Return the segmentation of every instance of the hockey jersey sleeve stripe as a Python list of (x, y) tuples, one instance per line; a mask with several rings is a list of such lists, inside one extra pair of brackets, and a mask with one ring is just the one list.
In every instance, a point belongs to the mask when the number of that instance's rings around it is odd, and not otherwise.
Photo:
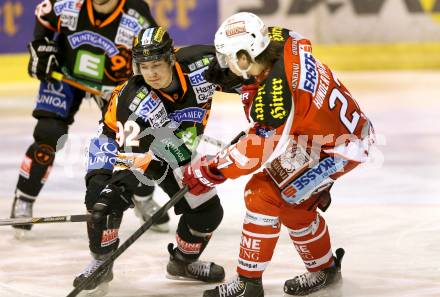
[(119, 94), (122, 89), (123, 89), (127, 82), (117, 86), (113, 91), (111, 96), (110, 101), (104, 116), (104, 123), (111, 129), (115, 132), (117, 133), (118, 132), (117, 123), (117, 110)]

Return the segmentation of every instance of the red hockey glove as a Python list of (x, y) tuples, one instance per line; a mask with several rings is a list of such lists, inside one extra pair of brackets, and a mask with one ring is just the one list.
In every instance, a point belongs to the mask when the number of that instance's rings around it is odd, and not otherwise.
[(183, 179), (183, 183), (189, 186), (189, 192), (195, 195), (199, 195), (207, 192), (213, 188), (217, 185), (222, 183), (227, 179), (220, 173), (215, 173), (209, 166), (209, 162), (205, 156), (194, 163), (187, 166), (184, 173)]
[(251, 84), (249, 85), (243, 85), (241, 89), (241, 93), (240, 97), (243, 104), (244, 111), (248, 121), (250, 122), (250, 117), (249, 112), (250, 108), (252, 105), (253, 100), (256, 96), (258, 94), (258, 90), (259, 86), (256, 84)]

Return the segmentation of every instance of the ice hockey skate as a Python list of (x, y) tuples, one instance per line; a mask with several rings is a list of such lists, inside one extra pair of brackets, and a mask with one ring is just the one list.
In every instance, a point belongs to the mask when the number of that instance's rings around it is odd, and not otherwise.
[(336, 284), (342, 281), (341, 268), (341, 262), (345, 252), (342, 248), (336, 249), (336, 257), (334, 257), (334, 265), (328, 268), (315, 272), (307, 272), (285, 282), (284, 288), (284, 292), (289, 295), (298, 296), (302, 296), (307, 295), (322, 289)]
[[(100, 274), (96, 279), (85, 288), (78, 296), (97, 297), (104, 296), (108, 293), (109, 287), (109, 283), (113, 278), (113, 271), (112, 273), (113, 262), (105, 269)], [(111, 254), (111, 253), (104, 255), (100, 255), (92, 254), (93, 259), (84, 270), (75, 278), (73, 282), (73, 286), (76, 287), (92, 274)]]
[[(134, 195), (133, 198), (135, 215), (141, 220), (141, 224), (145, 223), (148, 219), (152, 217), (157, 210), (160, 209), (160, 205), (152, 198), (152, 194), (145, 197), (137, 196), (139, 195)], [(170, 231), (169, 224), (169, 220), (170, 220), (169, 216), (166, 212), (165, 215), (161, 217), (158, 221), (150, 227), (150, 230), (161, 233), (166, 233)]]
[[(33, 206), (34, 200), (29, 199), (22, 196), (15, 196), (13, 203), (10, 218), (28, 218), (32, 217), (33, 213)], [(14, 231), (14, 237), (17, 239), (21, 239), (25, 237), (27, 233), (31, 230), (32, 226), (31, 224), (26, 225), (13, 225)]]
[(203, 297), (264, 297), (264, 292), (263, 287), (261, 279), (250, 279), (242, 277), (237, 275), (234, 279), (227, 283), (222, 284), (210, 290), (204, 291)]
[(223, 267), (212, 262), (196, 261), (190, 261), (184, 258), (182, 254), (170, 243), (168, 246), (168, 250), (170, 254), (170, 259), (167, 265), (167, 273), (166, 277), (170, 279), (181, 280), (197, 281), (208, 282), (220, 282), (224, 280), (225, 274)]

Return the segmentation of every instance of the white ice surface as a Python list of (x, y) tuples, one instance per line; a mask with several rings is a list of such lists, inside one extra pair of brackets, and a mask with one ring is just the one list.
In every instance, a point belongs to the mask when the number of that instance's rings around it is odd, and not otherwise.
[[(440, 297), (440, 157), (440, 72), (375, 73), (343, 73), (339, 75), (372, 121), (378, 134), (378, 145), (371, 161), (339, 180), (333, 189), (333, 204), (325, 215), (332, 237), (333, 248), (343, 247), (347, 250), (343, 263), (344, 284), (339, 290), (325, 291), (313, 296), (356, 297)], [(16, 240), (10, 227), (0, 227), (0, 297), (37, 297), (66, 296), (70, 291), (73, 277), (82, 270), (90, 259), (88, 249), (85, 224), (80, 223), (36, 225), (28, 237), (20, 241)], [(159, 234), (148, 232), (116, 261), (109, 296), (165, 297), (172, 296), (201, 296), (203, 290), (214, 286), (197, 283), (170, 281), (164, 277), (168, 257), (165, 245), (174, 241), (174, 234)], [(96, 107), (84, 102), (72, 127), (69, 149), (58, 156), (53, 171), (34, 207), (35, 216), (46, 216), (83, 213), (84, 183), (83, 179), (82, 152), (89, 136), (94, 134), (99, 113)], [(35, 84), (21, 86), (13, 92), (4, 86), (0, 86), (0, 169), (0, 218), (8, 218), (20, 162), (28, 145), (32, 142), (32, 132), (35, 121), (30, 115), (33, 105)], [(220, 185), (219, 192), (225, 211), (225, 218), (213, 237), (202, 258), (225, 266), (228, 279), (234, 275), (244, 210), (242, 191), (249, 176)], [(282, 296), (282, 287), (285, 280), (303, 272), (303, 266), (284, 228), (274, 256), (264, 276), (265, 296)], [(228, 141), (246, 125), (239, 103), (217, 98), (207, 130), (208, 135)], [(130, 209), (124, 218), (120, 233), (123, 241), (140, 225)], [(158, 190), (157, 199), (163, 203), (167, 197)], [(173, 215), (171, 226), (175, 230), (178, 218)]]

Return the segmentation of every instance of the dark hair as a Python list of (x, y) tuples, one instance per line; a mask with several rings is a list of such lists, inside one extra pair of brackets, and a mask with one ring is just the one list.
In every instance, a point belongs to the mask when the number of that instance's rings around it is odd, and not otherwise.
[(255, 58), (255, 61), (260, 64), (267, 65), (273, 65), (279, 58), (282, 55), (284, 47), (284, 43), (279, 42), (271, 40), (267, 48)]
[[(270, 66), (274, 64), (282, 54), (284, 46), (284, 43), (279, 42), (271, 40), (269, 44), (265, 50), (256, 57), (255, 58), (255, 62), (265, 65)], [(241, 50), (237, 52), (237, 58), (243, 55), (245, 55), (248, 60), (252, 62), (252, 58), (246, 50)]]

